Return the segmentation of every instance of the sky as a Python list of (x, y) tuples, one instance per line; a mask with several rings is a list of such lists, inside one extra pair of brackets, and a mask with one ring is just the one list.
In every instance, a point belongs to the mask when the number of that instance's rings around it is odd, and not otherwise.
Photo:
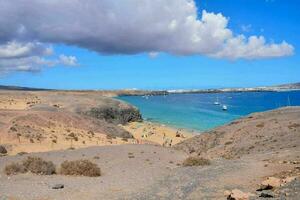
[(74, 0), (55, 0), (49, 1), (29, 0), (0, 0), (0, 85), (10, 85), (42, 88), (63, 89), (180, 89), (236, 87), (250, 87), (300, 82), (300, 57), (298, 53), (300, 46), (300, 3), (296, 0), (147, 0), (88, 0), (84, 1)]

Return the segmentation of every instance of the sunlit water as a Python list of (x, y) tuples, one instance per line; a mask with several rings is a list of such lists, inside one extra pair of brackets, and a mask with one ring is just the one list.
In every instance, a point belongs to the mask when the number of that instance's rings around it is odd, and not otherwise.
[[(164, 96), (151, 96), (147, 99), (141, 96), (123, 96), (118, 98), (134, 105), (140, 109), (144, 119), (155, 122), (166, 124), (170, 126), (181, 128), (191, 129), (199, 131), (203, 131), (211, 129), (218, 126), (223, 125), (233, 120), (254, 112), (265, 111), (289, 105), (294, 106), (300, 106), (300, 91), (287, 91), (283, 92), (251, 92), (229, 93), (217, 93), (195, 94), (175, 94)], [(229, 110), (225, 111), (222, 110), (222, 105), (226, 105)], [(220, 105), (213, 105), (216, 100), (220, 101)]]

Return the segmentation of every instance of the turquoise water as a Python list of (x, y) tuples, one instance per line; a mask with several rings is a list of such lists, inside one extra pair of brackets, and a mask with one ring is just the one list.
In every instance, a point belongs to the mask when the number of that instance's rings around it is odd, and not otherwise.
[[(195, 94), (173, 94), (165, 96), (151, 96), (147, 99), (140, 96), (122, 96), (118, 98), (134, 105), (140, 109), (144, 119), (155, 122), (163, 123), (174, 127), (197, 130), (198, 131), (205, 131), (227, 123), (231, 121), (254, 112), (265, 111), (289, 105), (294, 106), (300, 106), (300, 91), (286, 91), (284, 92), (252, 92), (230, 93), (217, 93)], [(229, 109), (226, 111), (222, 111), (222, 105), (226, 105)], [(213, 105), (217, 98), (221, 105)]]

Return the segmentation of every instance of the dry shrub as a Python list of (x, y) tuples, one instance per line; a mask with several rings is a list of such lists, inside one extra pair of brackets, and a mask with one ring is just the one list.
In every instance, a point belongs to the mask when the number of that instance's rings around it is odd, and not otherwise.
[(94, 156), (93, 159), (100, 159), (100, 157), (98, 156)]
[(41, 158), (37, 157), (28, 157), (20, 163), (12, 163), (6, 166), (4, 170), (5, 174), (10, 175), (21, 173), (31, 172), (32, 173), (42, 175), (50, 175), (55, 174), (55, 165), (50, 161), (45, 161)]
[(229, 145), (233, 143), (233, 141), (228, 141), (224, 144), (227, 145)]
[(65, 161), (61, 164), (60, 173), (64, 175), (84, 176), (94, 177), (99, 176), (101, 176), (101, 171), (99, 167), (94, 163), (88, 160), (77, 160), (75, 161)]
[(22, 165), (18, 163), (13, 163), (6, 165), (4, 169), (4, 173), (7, 175), (15, 175), (19, 173), (25, 173), (26, 171), (23, 165)]
[(55, 174), (55, 165), (50, 161), (45, 161), (41, 158), (37, 157), (27, 157), (27, 159), (23, 160), (23, 162), (22, 163), (26, 170), (32, 173), (37, 174), (46, 175), (50, 175)]
[(300, 124), (294, 123), (287, 126), (289, 127), (287, 128), (291, 129), (300, 127)]
[(264, 123), (263, 122), (261, 123), (256, 125), (256, 127), (261, 128), (265, 127), (264, 126)]
[(0, 154), (7, 154), (7, 150), (4, 146), (0, 145)]
[(204, 158), (198, 157), (194, 156), (196, 157), (188, 157), (185, 161), (184, 159), (183, 166), (199, 166), (210, 165), (210, 161), (209, 160)]
[(129, 155), (128, 158), (135, 158), (135, 156), (133, 155)]
[(18, 152), (17, 155), (21, 155), (20, 156), (28, 154), (29, 153), (25, 152), (21, 151), (23, 152)]

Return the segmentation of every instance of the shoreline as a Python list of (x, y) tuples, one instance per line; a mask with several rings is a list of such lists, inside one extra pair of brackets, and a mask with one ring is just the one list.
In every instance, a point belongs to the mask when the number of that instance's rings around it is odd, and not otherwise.
[[(194, 135), (198, 135), (204, 132), (211, 130), (212, 129), (203, 130), (199, 130), (195, 128), (191, 128), (180, 126), (178, 126), (174, 124), (168, 123), (157, 121), (152, 121), (147, 119), (143, 119), (144, 122), (153, 123), (151, 124), (156, 124), (168, 127), (171, 129), (175, 129), (190, 133)], [(217, 128), (215, 127), (211, 129)]]

